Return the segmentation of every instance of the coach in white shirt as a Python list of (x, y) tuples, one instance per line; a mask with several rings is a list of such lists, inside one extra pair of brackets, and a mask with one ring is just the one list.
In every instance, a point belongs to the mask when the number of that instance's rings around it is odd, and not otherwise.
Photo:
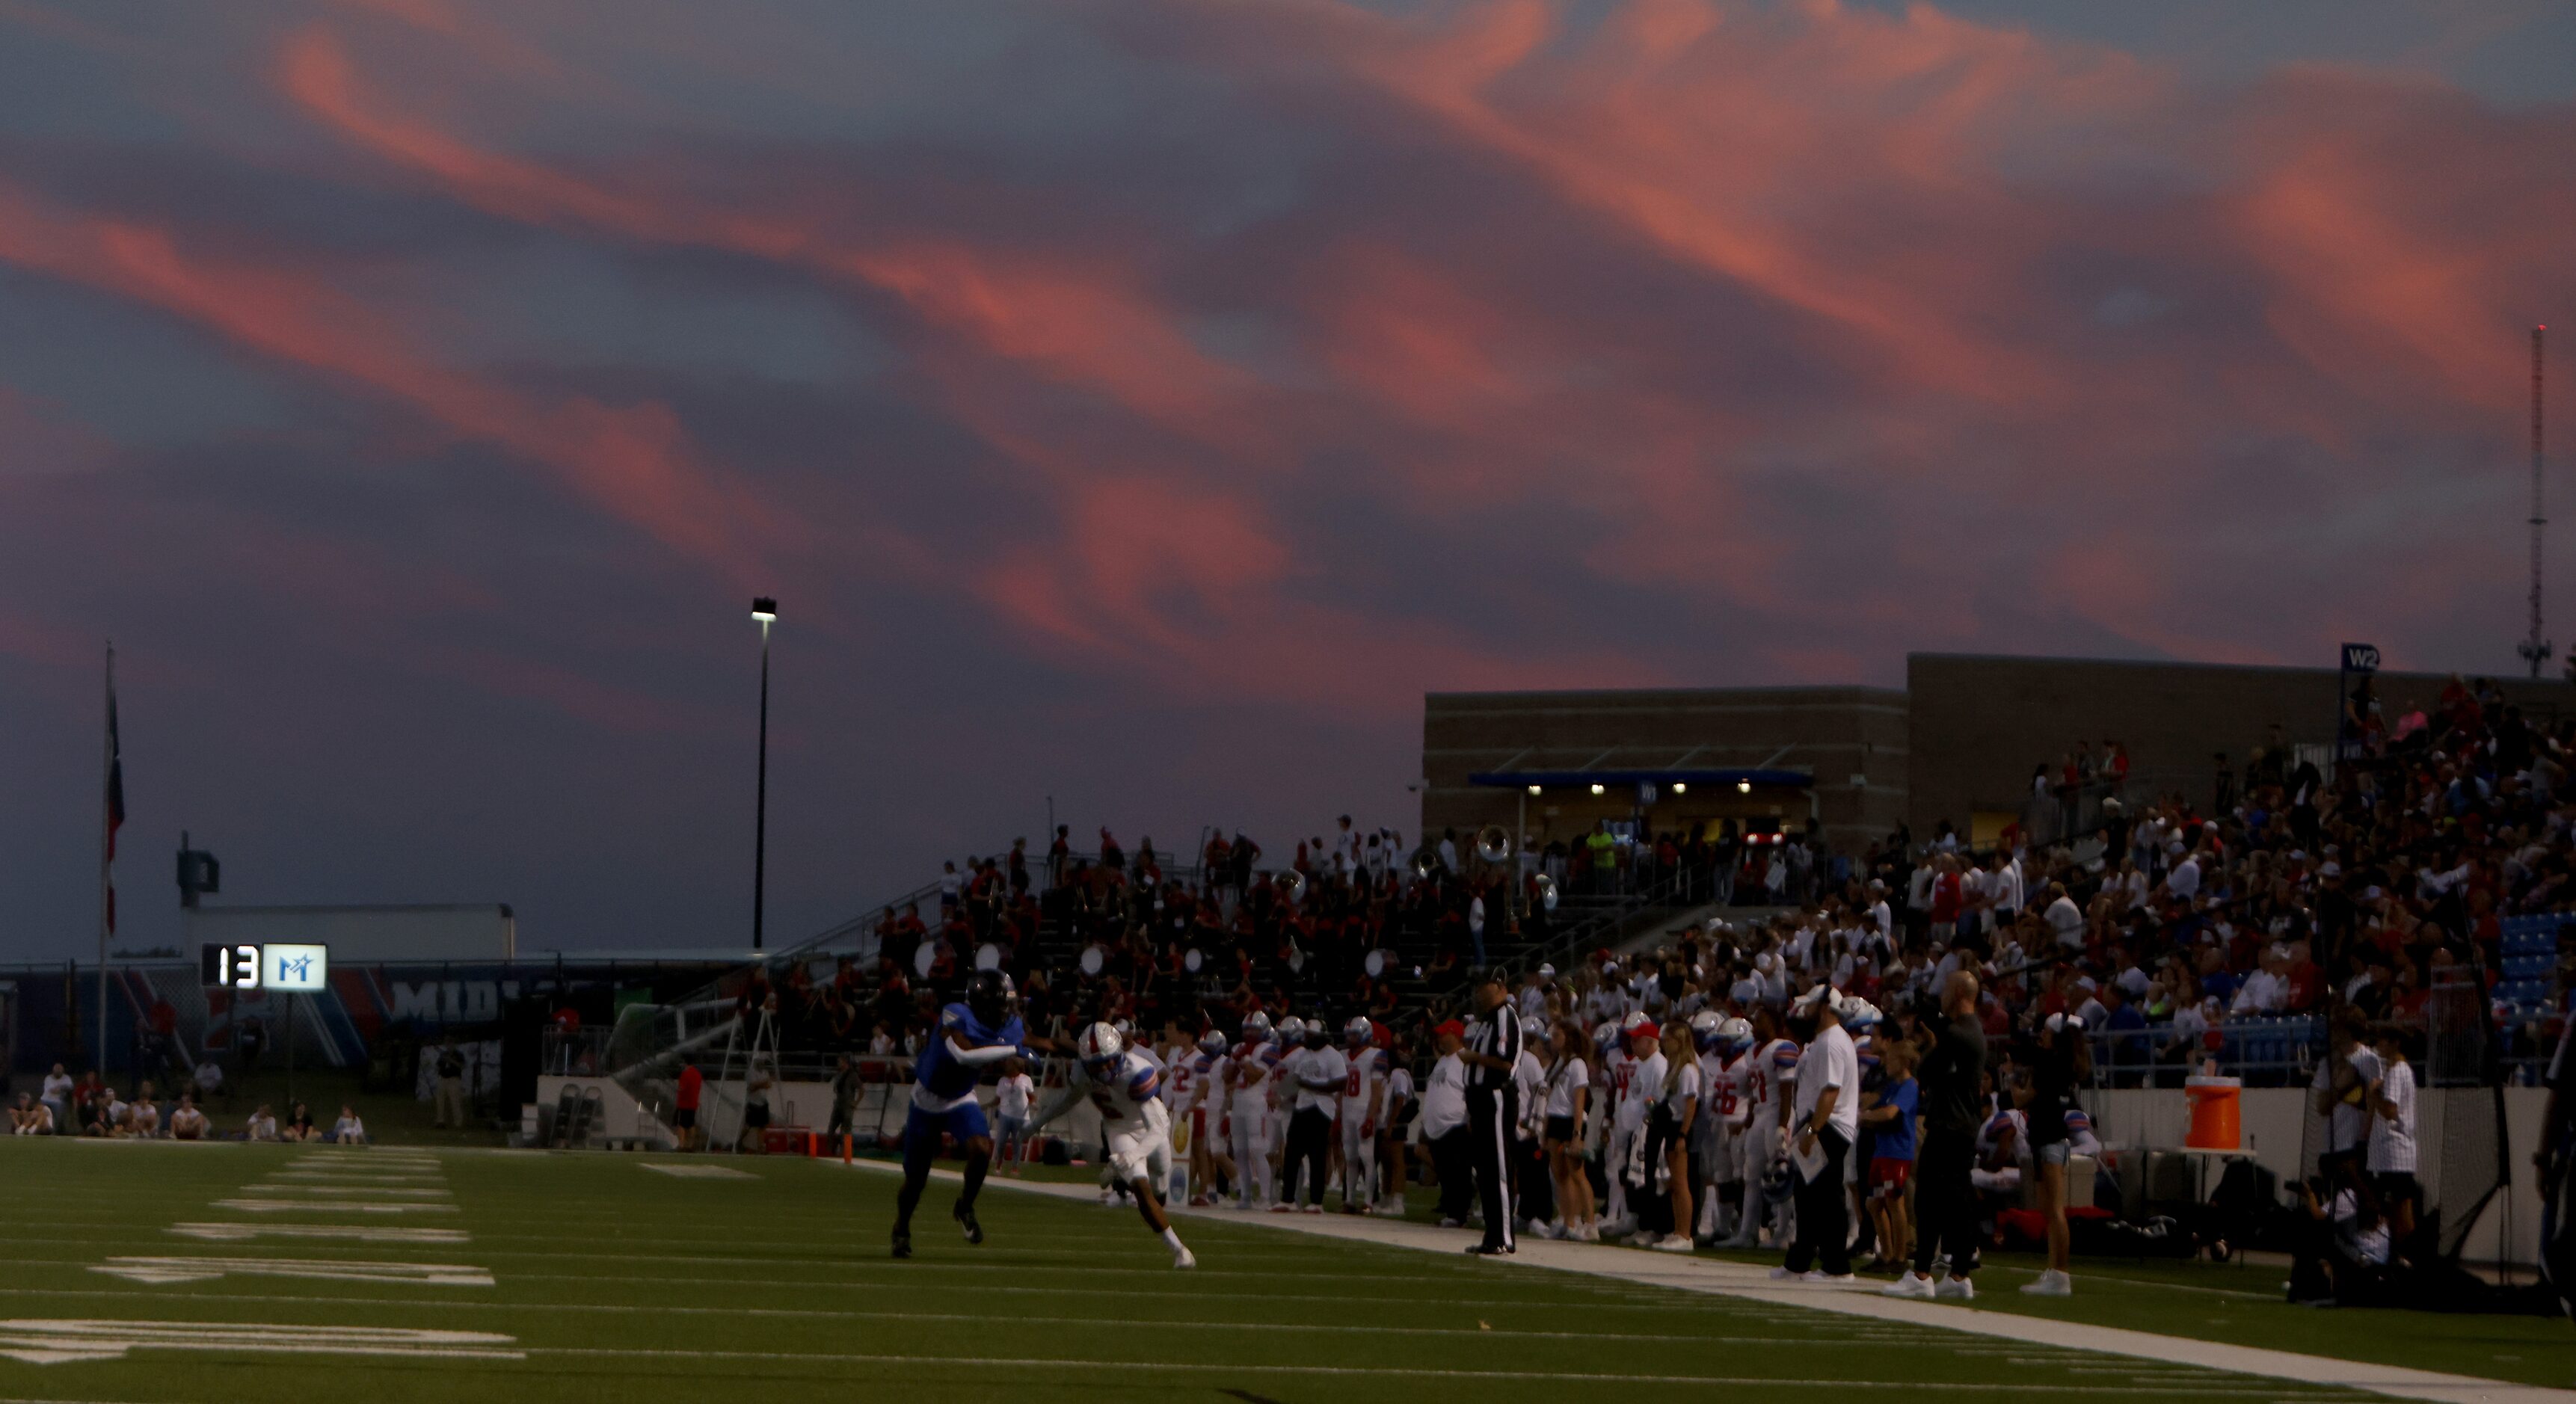
[(1844, 1162), (1858, 1130), (1860, 1072), (1856, 1048), (1840, 1022), (1839, 995), (1820, 984), (1799, 1001), (1799, 1014), (1812, 1017), (1816, 1027), (1797, 1063), (1791, 1132), (1791, 1163), (1796, 1182), (1796, 1235), (1784, 1265), (1773, 1270), (1772, 1277), (1838, 1282), (1851, 1280), (1848, 1252), (1848, 1214), (1844, 1190)]
[(2403, 1252), (2415, 1229), (2415, 1205), (2421, 1195), (2417, 1180), (2416, 1081), (2412, 1066), (2406, 1059), (2398, 1030), (2384, 1026), (2377, 1034), (2378, 1078), (2367, 1089), (2370, 1116), (2364, 1163), (2384, 1212), (2389, 1216), (2396, 1243)]

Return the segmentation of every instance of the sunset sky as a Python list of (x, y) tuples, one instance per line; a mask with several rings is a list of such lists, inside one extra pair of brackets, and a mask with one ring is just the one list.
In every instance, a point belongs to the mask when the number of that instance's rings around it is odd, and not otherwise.
[[(2325, 664), (2343, 638), (2377, 641), (2394, 667), (2507, 671), (2523, 621), (2528, 330), (2576, 315), (2576, 7), (2560, 1), (1891, 5), (1676, 0), (1081, 0), (1048, 4), (451, 0), (181, 6), (0, 0), (0, 961), (70, 957), (94, 943), (102, 648), (117, 643), (128, 800), (120, 945), (177, 942), (170, 853), (184, 827), (224, 859), (228, 902), (510, 901), (529, 948), (741, 945), (748, 937), (758, 594), (778, 595), (769, 872), (772, 938), (801, 936), (1045, 823), (1188, 847), (1204, 823), (1246, 828), (1278, 852), (1343, 812), (1409, 832), (1425, 690), (1899, 681), (1909, 649)], [(2576, 481), (2558, 475), (2559, 561), (2576, 560)], [(2561, 637), (2576, 636), (2576, 568), (2550, 573)]]

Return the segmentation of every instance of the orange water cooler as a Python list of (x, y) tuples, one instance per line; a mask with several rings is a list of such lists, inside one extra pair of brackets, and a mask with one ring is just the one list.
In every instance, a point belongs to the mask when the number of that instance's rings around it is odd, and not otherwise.
[(2184, 1144), (2191, 1149), (2234, 1151), (2241, 1148), (2240, 1079), (2226, 1076), (2192, 1076), (2185, 1081), (2184, 1091), (2189, 1103), (2189, 1122)]

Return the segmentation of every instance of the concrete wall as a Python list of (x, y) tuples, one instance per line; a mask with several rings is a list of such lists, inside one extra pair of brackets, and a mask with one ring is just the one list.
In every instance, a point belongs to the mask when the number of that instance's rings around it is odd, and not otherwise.
[[(2476, 1262), (2508, 1261), (2525, 1266), (2537, 1263), (2541, 1204), (2529, 1167), (2538, 1142), (2545, 1089), (2515, 1087), (2505, 1089), (2508, 1156), (2514, 1183), (2490, 1205), (2463, 1249), (2463, 1257)], [(2181, 1089), (2113, 1089), (2088, 1092), (2083, 1099), (2107, 1148), (2180, 1148), (2183, 1143), (2189, 1112)], [(2240, 1095), (2240, 1120), (2246, 1149), (2288, 1186), (2302, 1170), (2306, 1090), (2298, 1088), (2247, 1088)], [(2451, 1118), (2475, 1114), (2463, 1101), (2491, 1097), (2488, 1090), (2433, 1088), (2419, 1092), (2419, 1175), (2429, 1196), (2439, 1196), (2441, 1150)], [(2209, 1170), (2206, 1183), (2214, 1187), (2218, 1170)]]
[[(1770, 768), (1810, 771), (1816, 778), (1813, 807), (1835, 840), (1856, 847), (1889, 829), (1901, 814), (1908, 738), (1905, 696), (1890, 690), (1857, 686), (1529, 693), (1433, 693), (1425, 698), (1422, 833), (1434, 836), (1451, 827), (1466, 835), (1491, 822), (1512, 829), (1522, 811), (1522, 791), (1468, 786), (1471, 773), (1507, 770)], [(1801, 826), (1811, 811), (1807, 795), (1758, 792), (1749, 797), (1730, 794), (1660, 795), (1648, 818), (1657, 829), (1725, 817), (1773, 816)], [(1627, 819), (1634, 813), (1635, 795), (1615, 789), (1603, 797), (1553, 792), (1528, 804), (1528, 828), (1543, 839), (1586, 831), (1597, 818)]]
[[(2247, 756), (2278, 725), (2285, 744), (2331, 743), (2336, 734), (2338, 674), (2335, 670), (2180, 663), (1933, 654), (1909, 654), (1907, 684), (1913, 740), (1907, 770), (1906, 814), (1919, 839), (1945, 817), (1965, 831), (1975, 811), (2020, 811), (2035, 763), (2055, 763), (2079, 743), (2124, 742), (2131, 756), (2132, 774), (2159, 789), (2180, 789), (2197, 806), (2211, 804), (2217, 753), (2225, 753), (2241, 779)], [(2382, 672), (2376, 688), (2391, 724), (2413, 705), (2431, 706), (2448, 676)], [(2509, 700), (2537, 716), (2576, 715), (2576, 688), (2564, 683), (2499, 680)]]

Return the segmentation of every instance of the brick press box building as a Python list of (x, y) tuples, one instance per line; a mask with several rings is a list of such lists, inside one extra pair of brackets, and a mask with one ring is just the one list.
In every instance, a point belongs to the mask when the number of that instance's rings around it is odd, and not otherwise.
[[(2222, 767), (2239, 775), (2253, 749), (2275, 745), (2327, 755), (2336, 739), (2342, 674), (2336, 669), (1956, 654), (1909, 654), (1905, 687), (1813, 686), (1496, 693), (1430, 693), (1425, 698), (1421, 832), (1471, 834), (1491, 824), (1547, 842), (1590, 830), (1596, 820), (1639, 821), (1657, 831), (1720, 823), (1800, 829), (1813, 817), (1837, 849), (1854, 852), (1905, 821), (1920, 840), (1943, 818), (1983, 841), (2025, 814), (2035, 765), (2055, 765), (2081, 743), (2099, 751), (2115, 740), (2129, 752), (2131, 798), (2179, 792), (2201, 807), (2214, 802)], [(2390, 723), (2415, 706), (2431, 707), (2449, 674), (2378, 672), (2372, 684)], [(2498, 677), (2507, 702), (2545, 720), (2576, 715), (2576, 685)]]

